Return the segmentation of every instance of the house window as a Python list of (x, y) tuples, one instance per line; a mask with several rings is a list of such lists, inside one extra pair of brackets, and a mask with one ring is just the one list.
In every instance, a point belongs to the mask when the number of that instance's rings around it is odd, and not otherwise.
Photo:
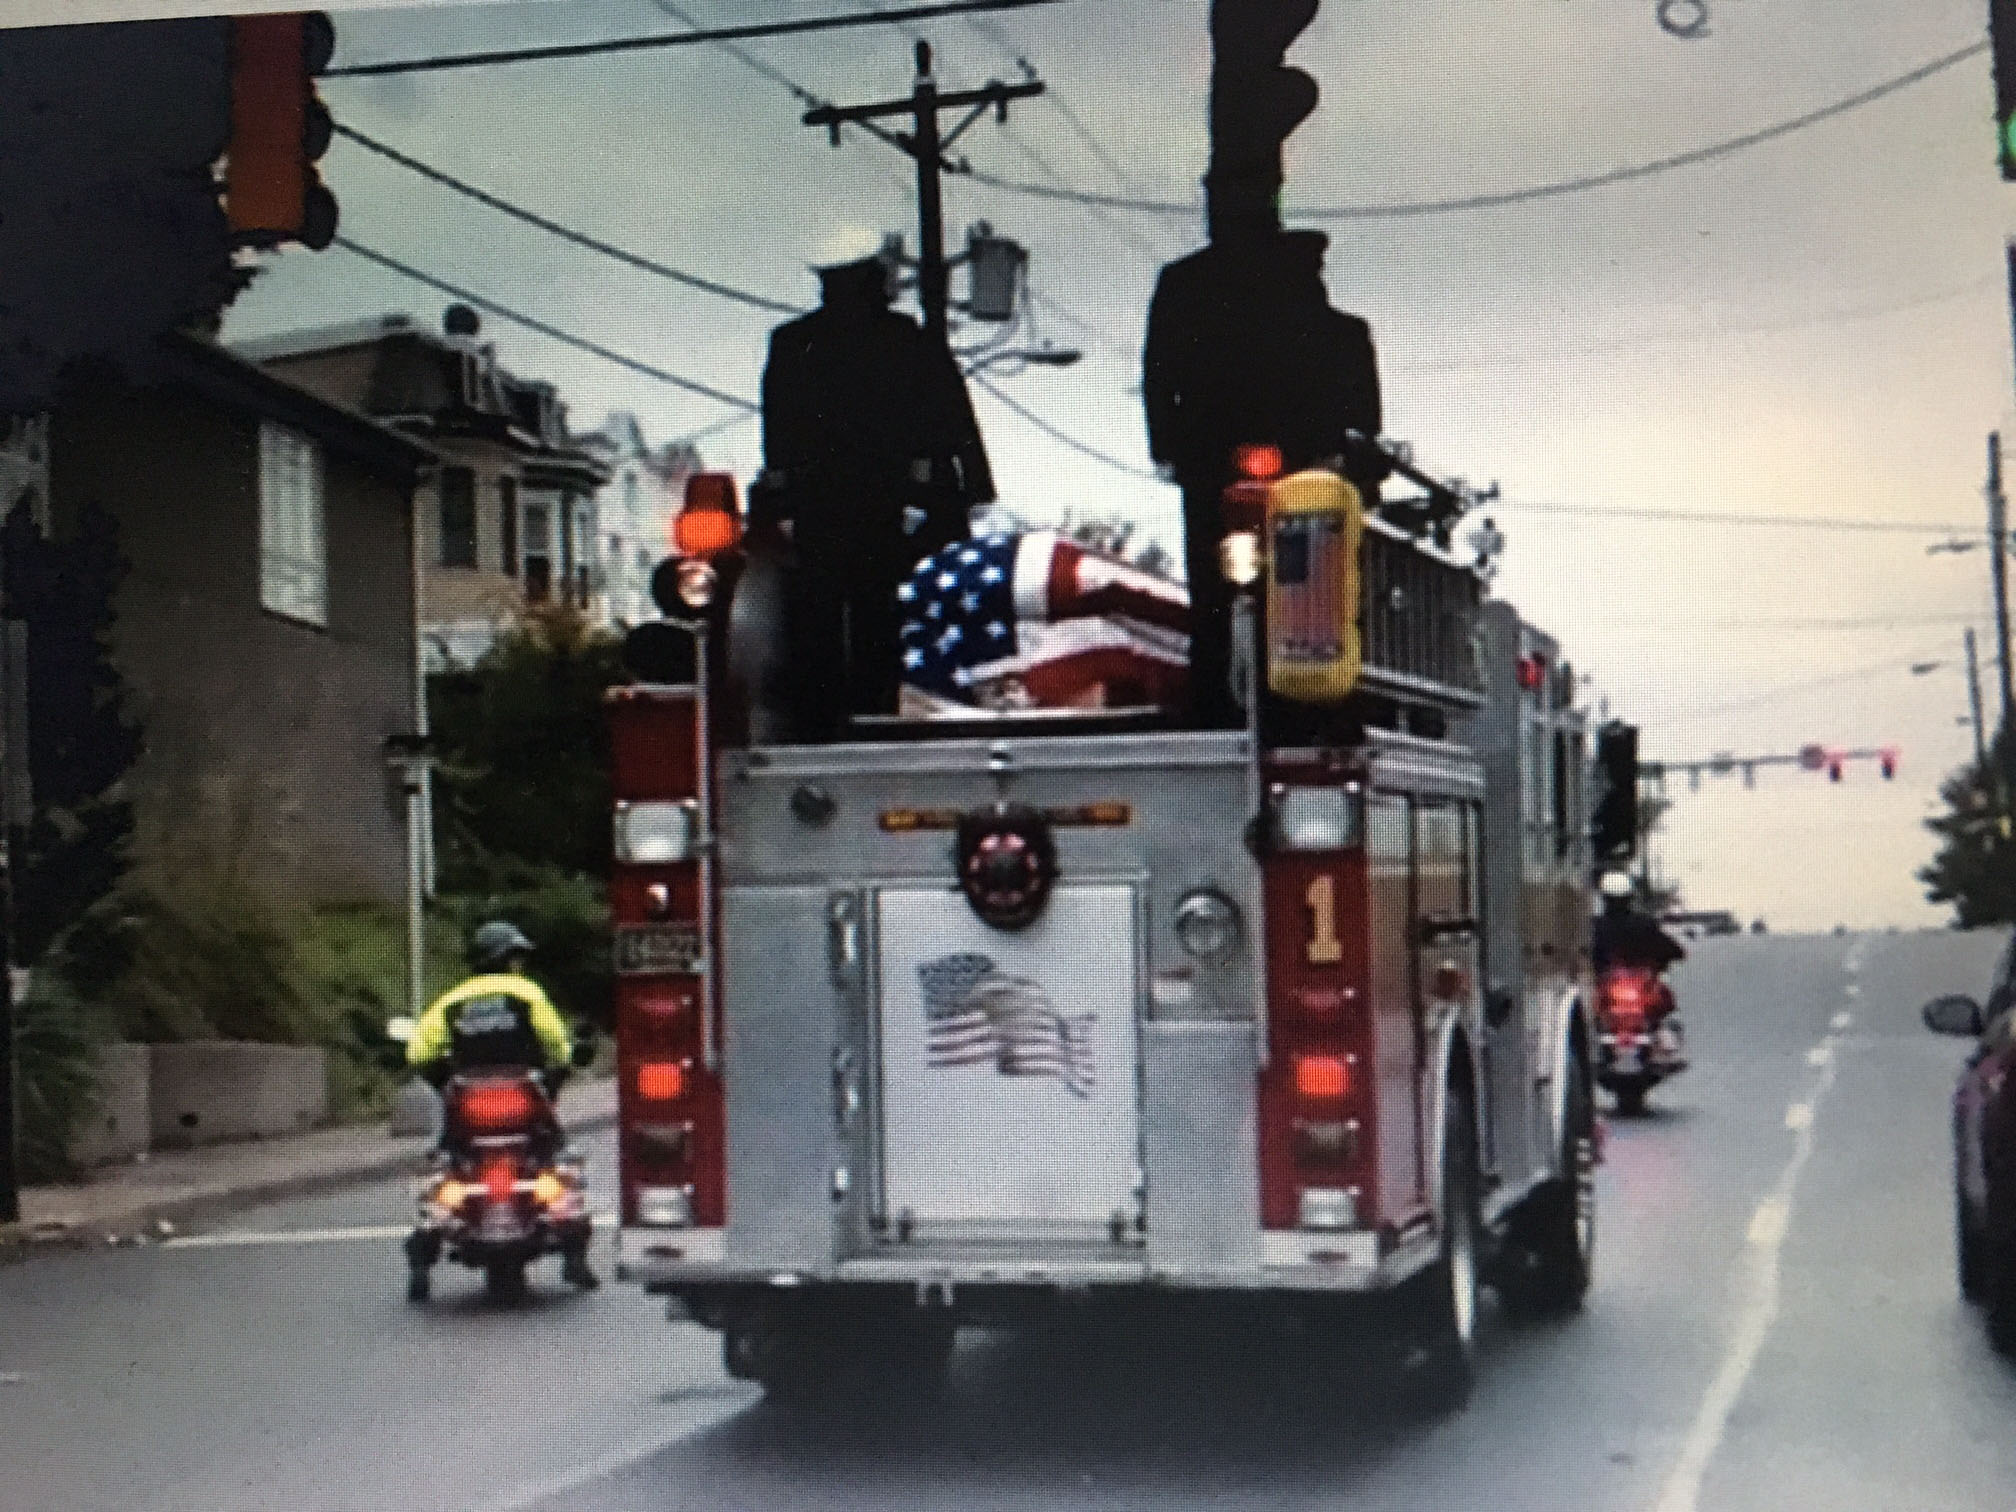
[(518, 577), (520, 560), (519, 529), (519, 509), (516, 477), (505, 476), (498, 479), (502, 568), (507, 576)]
[(573, 539), (578, 543), (573, 575), (574, 583), (574, 602), (576, 606), (585, 609), (589, 607), (596, 578), (594, 523), (590, 506), (585, 502), (575, 505)]
[(528, 501), (522, 507), (523, 564), (525, 597), (529, 603), (545, 602), (551, 592), (553, 571), (552, 548), (553, 525), (552, 504)]
[(327, 625), (327, 567), (323, 460), (320, 450), (307, 436), (268, 422), (260, 430), (260, 598), (264, 609), (317, 626)]
[(443, 468), (440, 480), (440, 565), (446, 568), (473, 568), (477, 566), (477, 544), (474, 476), (470, 469), (459, 467)]

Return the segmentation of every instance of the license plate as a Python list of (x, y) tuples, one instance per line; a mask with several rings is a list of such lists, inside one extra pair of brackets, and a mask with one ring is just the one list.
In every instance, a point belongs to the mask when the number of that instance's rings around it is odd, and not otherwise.
[(1634, 1072), (1639, 1069), (1640, 1061), (1639, 1053), (1634, 1050), (1620, 1050), (1615, 1053), (1612, 1064), (1612, 1069), (1621, 1072)]
[(481, 1221), (479, 1232), (482, 1238), (489, 1240), (511, 1240), (522, 1237), (526, 1227), (517, 1214), (508, 1210), (494, 1209), (485, 1213)]
[(690, 923), (618, 927), (615, 936), (615, 970), (621, 974), (666, 973), (695, 974), (701, 968), (702, 954), (698, 928)]

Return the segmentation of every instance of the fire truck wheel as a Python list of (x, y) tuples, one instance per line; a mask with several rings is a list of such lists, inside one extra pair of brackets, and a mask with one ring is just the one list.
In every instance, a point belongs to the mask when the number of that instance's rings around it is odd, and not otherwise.
[(1413, 1340), (1418, 1356), (1410, 1375), (1413, 1399), (1421, 1409), (1432, 1412), (1453, 1411), (1467, 1403), (1474, 1379), (1474, 1338), (1478, 1310), (1479, 1234), (1476, 1143), (1470, 1096), (1458, 1087), (1451, 1087), (1447, 1100), (1441, 1179), (1442, 1232), (1439, 1257), (1413, 1284), (1418, 1287)]
[(1535, 1191), (1515, 1220), (1497, 1279), (1499, 1293), (1509, 1309), (1526, 1318), (1574, 1312), (1581, 1307), (1592, 1278), (1596, 1238), (1594, 1175), (1596, 1159), (1594, 1102), (1586, 1070), (1578, 1064), (1570, 1070), (1559, 1177)]

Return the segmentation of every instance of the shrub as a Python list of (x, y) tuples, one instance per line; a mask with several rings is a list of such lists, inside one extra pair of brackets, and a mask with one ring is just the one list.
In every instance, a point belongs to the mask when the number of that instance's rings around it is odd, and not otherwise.
[(36, 972), (24, 1000), (15, 1005), (15, 1039), (19, 1177), (26, 1183), (44, 1183), (74, 1175), (67, 1155), (71, 1139), (97, 1102), (96, 1074), (104, 1028), (54, 973)]
[(532, 939), (537, 950), (527, 970), (544, 986), (565, 1018), (585, 1020), (606, 1030), (612, 1022), (613, 968), (606, 890), (597, 880), (552, 867), (491, 860), (484, 866), (483, 887), (442, 900), (443, 911), (454, 924), (458, 946), (477, 925), (492, 919), (504, 919), (516, 925)]

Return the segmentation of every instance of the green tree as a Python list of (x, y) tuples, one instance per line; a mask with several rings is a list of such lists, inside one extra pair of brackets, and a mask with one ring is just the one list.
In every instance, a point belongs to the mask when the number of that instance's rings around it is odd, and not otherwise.
[(2016, 745), (2007, 729), (1998, 734), (1984, 762), (1972, 763), (1951, 775), (1940, 787), (1946, 811), (1926, 822), (1943, 841), (1932, 862), (1918, 872), (1931, 902), (1953, 904), (1958, 925), (1967, 928), (2016, 921), (2016, 837), (2012, 837), (2010, 772), (2016, 769)]
[(496, 884), (499, 862), (513, 862), (606, 879), (610, 862), (609, 742), (602, 704), (606, 689), (626, 680), (616, 637), (590, 627), (577, 612), (555, 609), (537, 611), (500, 639), (472, 668), (441, 673), (429, 681), (430, 714), (439, 761), (435, 790), (436, 840), (445, 892), (484, 891)]
[(444, 914), (465, 933), (489, 918), (507, 919), (524, 930), (538, 946), (531, 967), (565, 1012), (607, 1023), (611, 996), (610, 935), (605, 888), (610, 866), (610, 754), (603, 700), (607, 689), (626, 680), (617, 638), (591, 627), (573, 610), (539, 609), (498, 641), (472, 668), (453, 670), (430, 679), (430, 711), (437, 749), (436, 831)]

